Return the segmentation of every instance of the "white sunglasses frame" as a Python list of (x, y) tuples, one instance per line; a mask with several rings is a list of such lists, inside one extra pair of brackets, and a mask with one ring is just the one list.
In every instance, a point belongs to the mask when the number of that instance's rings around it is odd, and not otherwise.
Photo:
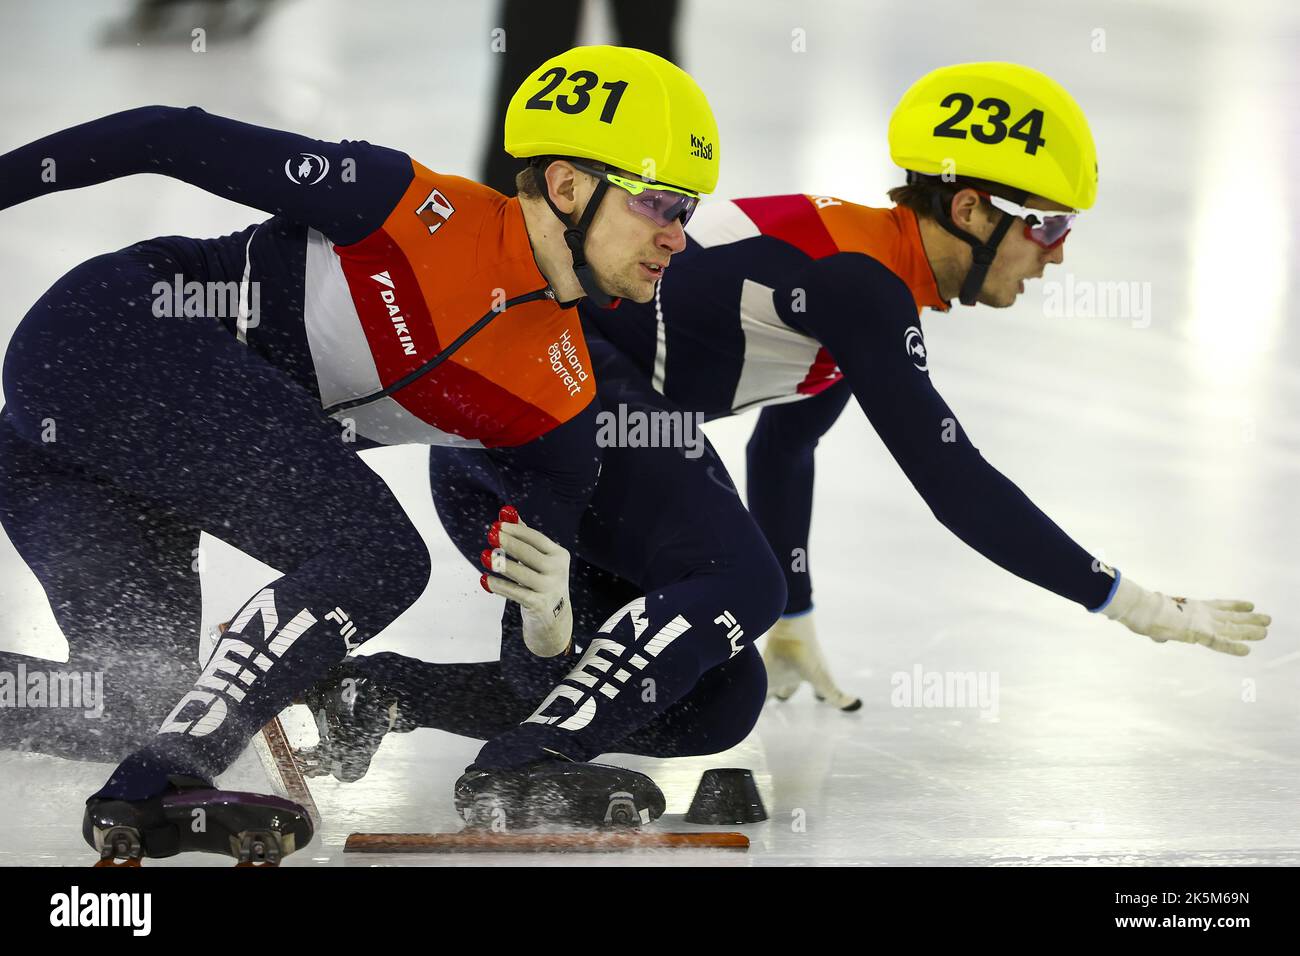
[(1072, 219), (1078, 215), (1078, 210), (1052, 210), (1040, 209), (1021, 205), (992, 194), (987, 194), (990, 203), (1001, 211), (1013, 216), (1028, 221), (1032, 216), (1041, 224), (1046, 218), (1066, 216)]
[[(1067, 218), (1066, 231), (1052, 246), (1047, 246), (1043, 248), (1053, 248), (1062, 241), (1072, 228), (1073, 221), (1078, 215), (1078, 210), (1047, 210), (1024, 206), (990, 193), (986, 195), (990, 203), (1001, 212), (1025, 221), (1027, 231), (1045, 224), (1046, 220), (1052, 218)], [(1035, 237), (1034, 241), (1041, 243)]]

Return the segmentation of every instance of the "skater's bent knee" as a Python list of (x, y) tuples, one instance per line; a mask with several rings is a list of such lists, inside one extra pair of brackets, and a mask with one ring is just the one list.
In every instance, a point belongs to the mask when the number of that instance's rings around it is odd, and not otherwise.
[(377, 570), (385, 570), (399, 577), (421, 593), (429, 580), (432, 568), (431, 559), (427, 545), (416, 527), (403, 517), (401, 521), (375, 535), (369, 548), (372, 564)]
[(415, 602), (428, 584), (432, 566), (428, 548), (418, 530), (403, 515), (401, 519), (369, 530), (365, 534), (354, 531), (341, 538), (334, 538), (320, 547), (299, 566), (312, 565), (344, 582), (363, 582), (367, 601), (379, 608), (394, 608), (398, 613)]
[(764, 541), (761, 546), (753, 546), (735, 563), (733, 572), (729, 575), (732, 600), (742, 611), (732, 611), (743, 616), (747, 630), (751, 628), (755, 638), (770, 628), (783, 613), (787, 602), (787, 586), (785, 576), (774, 554)]

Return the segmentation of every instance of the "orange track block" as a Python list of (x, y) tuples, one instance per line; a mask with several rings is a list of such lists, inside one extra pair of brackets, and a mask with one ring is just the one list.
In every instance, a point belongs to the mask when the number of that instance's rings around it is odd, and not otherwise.
[(505, 833), (475, 830), (464, 830), (459, 832), (433, 833), (383, 834), (356, 833), (348, 836), (343, 852), (357, 853), (540, 852), (611, 852), (652, 849), (711, 849), (748, 850), (750, 840), (744, 834), (732, 832), (709, 832), (689, 833), (628, 831), (556, 833)]

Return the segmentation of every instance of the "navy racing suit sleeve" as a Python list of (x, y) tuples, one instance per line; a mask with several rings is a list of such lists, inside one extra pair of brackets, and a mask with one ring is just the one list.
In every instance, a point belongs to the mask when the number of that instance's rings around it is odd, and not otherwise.
[(411, 160), (405, 153), (359, 141), (327, 142), (212, 115), (197, 107), (148, 106), (113, 114), (54, 133), (0, 156), (0, 208), (6, 208), (47, 193), (88, 186), (139, 173), (155, 173), (181, 180), (222, 198), (305, 223), (341, 246), (360, 240), (381, 226), (415, 176)]
[[(1009, 572), (1092, 610), (1106, 603), (1114, 581), (1089, 554), (1041, 511), (1017, 486), (984, 460), (930, 380), (915, 302), (905, 283), (877, 260), (859, 253), (840, 253), (814, 262), (785, 292), (802, 287), (804, 298), (778, 291), (774, 297), (783, 321), (819, 340), (835, 359), (874, 429), (937, 519), (961, 540)], [(796, 313), (786, 304), (802, 300), (806, 310)]]

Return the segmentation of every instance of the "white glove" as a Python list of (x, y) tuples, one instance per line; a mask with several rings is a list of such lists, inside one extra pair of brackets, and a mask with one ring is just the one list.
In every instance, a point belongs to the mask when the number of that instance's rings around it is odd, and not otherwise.
[(769, 694), (783, 701), (789, 698), (805, 680), (811, 684), (817, 698), (845, 711), (855, 711), (861, 707), (861, 700), (844, 693), (836, 685), (830, 674), (816, 637), (811, 611), (798, 616), (781, 618), (768, 633), (764, 656), (764, 661), (768, 674)]
[(511, 506), (501, 509), (501, 520), (492, 526), (488, 541), (495, 547), (482, 553), (481, 560), (494, 574), (483, 574), (480, 581), (484, 589), (518, 603), (521, 608), (524, 643), (531, 652), (540, 657), (553, 657), (565, 652), (571, 644), (573, 620), (569, 591), (569, 552), (540, 532), (525, 525)]
[(1100, 612), (1111, 619), (1119, 621), (1131, 630), (1161, 643), (1170, 640), (1203, 644), (1216, 651), (1237, 656), (1246, 656), (1250, 649), (1244, 642), (1265, 639), (1271, 616), (1252, 612), (1255, 606), (1251, 602), (1222, 600), (1204, 601), (1167, 596), (1159, 592), (1148, 591), (1122, 575), (1112, 601)]

